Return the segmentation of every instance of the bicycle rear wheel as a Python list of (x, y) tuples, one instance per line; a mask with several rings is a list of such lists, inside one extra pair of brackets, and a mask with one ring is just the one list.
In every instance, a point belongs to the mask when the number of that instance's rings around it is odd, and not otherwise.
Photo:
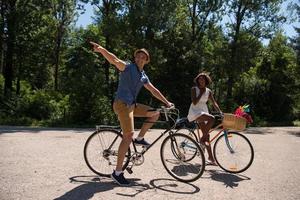
[(237, 132), (230, 132), (232, 131), (228, 132), (226, 137), (226, 134), (221, 135), (216, 141), (214, 145), (213, 151), (216, 161), (221, 168), (226, 171), (232, 173), (240, 173), (248, 169), (251, 165), (253, 161), (254, 157), (254, 151), (252, 145), (248, 139), (243, 135)]
[[(95, 131), (92, 135), (90, 135), (86, 142), (84, 146), (84, 158), (86, 163), (90, 170), (91, 170), (98, 175), (101, 176), (109, 177), (115, 168), (116, 167), (118, 152), (119, 145), (122, 139), (122, 135), (117, 131), (113, 129), (103, 129)], [(130, 148), (129, 148), (124, 160), (123, 167), (123, 171), (127, 166), (130, 159)]]
[(164, 139), (162, 143), (160, 152), (161, 158), (162, 163), (166, 170), (171, 176), (180, 181), (185, 182), (191, 182), (196, 180), (201, 177), (204, 171), (205, 167), (205, 158), (203, 153), (199, 145), (195, 141), (195, 140), (188, 136), (180, 133), (175, 133), (170, 135)]
[(177, 129), (175, 133), (179, 133), (184, 134), (189, 136), (198, 142), (200, 141), (198, 141), (199, 139), (193, 129), (185, 128), (180, 128), (182, 129)]
[[(192, 130), (186, 129), (180, 129), (175, 132), (176, 133), (183, 134), (188, 136), (197, 141), (196, 135), (195, 134)], [(198, 153), (195, 151), (193, 155), (191, 151), (190, 153), (185, 155), (185, 161), (189, 161), (193, 159), (194, 159), (195, 155), (196, 157)], [(178, 159), (180, 155), (176, 154), (179, 152), (174, 148), (171, 148), (172, 151), (175, 157), (176, 156)], [(187, 143), (183, 142), (182, 141), (181, 145), (185, 145)], [(203, 153), (205, 152), (202, 149)]]

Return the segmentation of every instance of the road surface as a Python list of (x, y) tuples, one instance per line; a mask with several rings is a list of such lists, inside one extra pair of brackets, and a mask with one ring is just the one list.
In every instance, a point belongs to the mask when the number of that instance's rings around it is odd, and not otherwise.
[[(174, 180), (164, 169), (159, 156), (159, 144), (150, 149), (145, 156), (145, 164), (133, 168), (133, 174), (124, 173), (134, 185), (130, 187), (119, 187), (109, 178), (100, 178), (91, 172), (86, 165), (83, 158), (83, 147), (86, 140), (93, 130), (87, 129), (34, 128), (20, 127), (10, 127), (0, 126), (0, 200), (7, 200), (39, 200), (56, 199), (63, 200), (112, 199), (116, 200), (121, 199), (198, 199), (206, 200), (227, 199), (247, 200), (252, 199), (295, 200), (300, 199), (300, 127), (256, 128), (251, 128), (244, 132), (254, 146), (255, 156), (253, 164), (247, 171), (240, 174), (230, 174), (223, 171), (218, 166), (207, 166), (203, 176), (195, 182), (189, 183), (182, 183)], [(162, 130), (150, 130), (146, 137), (149, 141), (159, 134)]]

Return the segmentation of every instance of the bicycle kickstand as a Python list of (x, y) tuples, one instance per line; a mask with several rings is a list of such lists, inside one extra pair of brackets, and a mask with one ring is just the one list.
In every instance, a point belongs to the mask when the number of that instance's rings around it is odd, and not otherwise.
[(132, 169), (132, 165), (131, 167), (127, 167), (126, 169), (129, 174), (132, 174), (133, 173)]

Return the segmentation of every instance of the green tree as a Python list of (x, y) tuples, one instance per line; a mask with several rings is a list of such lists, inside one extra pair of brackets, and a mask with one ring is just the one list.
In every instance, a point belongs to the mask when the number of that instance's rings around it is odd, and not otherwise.
[(15, 44), (16, 32), (15, 33), (17, 10), (17, 0), (4, 0), (6, 1), (1, 1), (1, 34), (1, 43), (4, 48), (2, 51), (4, 56), (2, 57), (3, 61), (3, 75), (5, 80), (4, 87), (4, 92), (5, 96), (10, 96), (13, 88), (13, 60)]
[[(293, 76), (295, 76), (295, 93), (294, 97), (295, 101), (295, 105), (294, 108), (297, 119), (300, 120), (300, 27), (294, 27), (297, 34), (294, 38), (291, 38), (292, 44), (294, 49), (296, 53), (297, 59), (297, 64), (296, 69), (292, 75)], [(296, 15), (299, 23), (300, 21), (300, 5), (295, 3), (293, 6), (296, 11)]]
[(53, 53), (54, 75), (54, 90), (58, 90), (58, 82), (59, 78), (58, 78), (60, 62), (60, 56), (63, 55), (63, 51), (62, 53), (64, 41), (67, 37), (68, 31), (70, 28), (70, 24), (74, 21), (75, 9), (77, 1), (78, 0), (69, 0), (65, 1), (59, 0), (52, 0), (51, 3), (51, 10), (53, 17), (53, 25), (55, 32), (54, 30), (53, 36), (54, 42), (53, 40), (54, 46)]
[(239, 75), (243, 72), (247, 71), (251, 66), (244, 65), (242, 59), (240, 59), (240, 53), (241, 48), (253, 48), (251, 42), (245, 44), (241, 39), (244, 35), (251, 35), (251, 37), (255, 42), (257, 38), (258, 39), (262, 39), (269, 36), (270, 34), (274, 33), (280, 22), (285, 20), (285, 18), (279, 15), (279, 11), (282, 0), (259, 0), (255, 1), (251, 0), (228, 0), (226, 8), (227, 13), (230, 20), (227, 23), (228, 31), (228, 35), (230, 39), (229, 50), (230, 48), (230, 55), (227, 68), (227, 92), (226, 96), (227, 102), (227, 108), (230, 108), (233, 104), (232, 105), (233, 97), (233, 87), (235, 83), (239, 78)]
[(280, 33), (276, 33), (278, 34), (271, 40), (266, 52), (263, 57), (263, 60), (260, 66), (258, 66), (258, 77), (263, 80), (265, 90), (262, 94), (257, 94), (261, 97), (256, 103), (263, 102), (257, 110), (258, 116), (264, 116), (267, 121), (279, 123), (291, 123), (294, 119), (294, 115), (293, 108), (295, 103), (293, 98), (298, 90), (295, 83), (298, 77), (292, 74), (297, 74), (296, 56), (294, 52), (288, 44), (287, 42), (287, 38)]
[(73, 37), (68, 44), (70, 47), (66, 56), (67, 61), (62, 73), (62, 90), (64, 93), (69, 95), (69, 102), (70, 106), (68, 115), (71, 122), (84, 125), (84, 124), (107, 123), (112, 123), (116, 120), (111, 108), (111, 100), (106, 96), (105, 70), (102, 66), (102, 62), (97, 55), (92, 50), (88, 41), (98, 39), (104, 41), (104, 37), (99, 37), (99, 29), (95, 25), (90, 25), (86, 30), (80, 29), (76, 30), (72, 33)]

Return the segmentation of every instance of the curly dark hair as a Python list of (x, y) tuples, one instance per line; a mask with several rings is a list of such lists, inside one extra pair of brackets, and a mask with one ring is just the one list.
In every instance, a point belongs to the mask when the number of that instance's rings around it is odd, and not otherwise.
[(205, 79), (206, 86), (212, 83), (212, 81), (209, 75), (207, 74), (209, 73), (203, 72), (199, 73), (194, 79), (195, 86), (196, 85), (198, 85), (198, 80), (202, 75)]

